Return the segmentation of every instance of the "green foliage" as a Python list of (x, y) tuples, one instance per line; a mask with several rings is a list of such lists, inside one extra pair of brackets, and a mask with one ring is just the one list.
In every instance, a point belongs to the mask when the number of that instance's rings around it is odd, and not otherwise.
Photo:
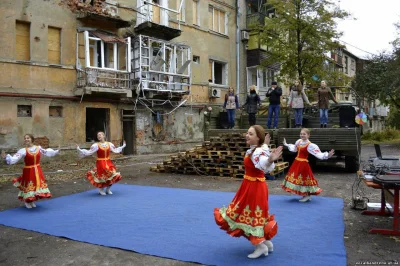
[[(382, 103), (386, 105), (391, 105), (400, 108), (400, 38), (398, 37), (392, 42), (393, 46), (393, 51), (389, 52), (385, 52), (375, 56), (370, 57), (362, 72), (357, 74), (352, 85), (359, 95), (370, 100), (375, 100), (377, 99)], [(395, 24), (395, 25), (399, 34), (400, 32), (400, 24)]]
[(400, 60), (393, 54), (383, 53), (377, 56), (371, 57), (363, 71), (357, 74), (353, 82), (353, 87), (361, 97), (371, 100), (377, 99), (382, 103), (387, 105), (393, 103), (399, 102), (400, 88), (399, 72), (400, 70)]
[(400, 129), (400, 108), (398, 108), (395, 106), (391, 106), (389, 116), (387, 121), (387, 125), (391, 127), (396, 129)]
[(266, 18), (265, 24), (260, 30), (260, 43), (268, 47), (268, 51), (269, 57), (263, 62), (263, 66), (268, 66), (277, 62), (281, 63), (281, 69), (280, 73), (282, 77), (290, 77), (297, 76), (304, 84), (304, 80), (311, 81), (312, 75), (317, 75), (324, 78), (330, 69), (326, 65), (326, 54), (338, 48), (339, 44), (333, 40), (339, 38), (342, 34), (337, 32), (335, 19), (345, 19), (350, 15), (339, 8), (330, 0), (268, 0), (268, 11), (275, 10), (276, 17), (270, 18)]
[(396, 140), (400, 140), (400, 130), (390, 128), (380, 132), (368, 132), (364, 134), (363, 135), (361, 139), (362, 141), (371, 142), (386, 142)]

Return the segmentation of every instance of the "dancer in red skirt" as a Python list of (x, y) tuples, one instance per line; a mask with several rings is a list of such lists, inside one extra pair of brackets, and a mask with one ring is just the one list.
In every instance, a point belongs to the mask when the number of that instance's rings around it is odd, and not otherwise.
[(254, 252), (248, 255), (248, 258), (257, 258), (263, 255), (267, 256), (269, 251), (273, 252), (273, 245), (270, 240), (277, 234), (277, 224), (274, 219), (274, 215), (269, 214), (268, 197), (268, 188), (265, 179), (265, 173), (272, 171), (275, 167), (274, 162), (282, 155), (282, 147), (279, 147), (272, 152), (268, 148), (270, 138), (269, 134), (265, 135), (264, 129), (260, 125), (255, 125), (250, 127), (246, 135), (246, 141), (250, 148), (246, 153), (244, 161), (245, 171), (244, 179), (240, 187), (232, 201), (228, 207), (216, 208), (214, 212), (216, 223), (231, 236), (236, 237), (242, 236), (248, 239), (255, 247)]
[(52, 197), (40, 166), (40, 161), (41, 155), (52, 157), (59, 153), (60, 146), (58, 150), (48, 149), (44, 149), (40, 146), (33, 145), (34, 139), (33, 135), (27, 133), (24, 137), (25, 148), (20, 149), (17, 153), (12, 156), (3, 152), (1, 155), (8, 165), (15, 164), (22, 158), (24, 158), (25, 164), (22, 175), (12, 181), (15, 187), (17, 187), (20, 191), (17, 198), (24, 201), (26, 208), (36, 207), (35, 201), (42, 198), (48, 198)]
[[(123, 146), (116, 148), (112, 143), (105, 140), (105, 134), (102, 132), (98, 132), (97, 137), (99, 141), (91, 146), (90, 150), (80, 149), (78, 145), (77, 146), (78, 151), (80, 152), (81, 156), (89, 156), (97, 152), (96, 168), (87, 172), (87, 178), (91, 184), (98, 188), (100, 195), (112, 194), (111, 189), (112, 184), (116, 183), (121, 180), (121, 176), (119, 172), (116, 172), (116, 169), (110, 159), (110, 151), (116, 153), (121, 153), (123, 149), (126, 145), (125, 140)], [(106, 191), (103, 189), (106, 188)]]
[(294, 144), (286, 144), (286, 139), (283, 140), (283, 144), (288, 147), (289, 151), (293, 152), (297, 152), (297, 156), (289, 169), (285, 179), (281, 185), (284, 190), (304, 197), (298, 201), (303, 202), (311, 201), (311, 195), (317, 195), (322, 192), (322, 189), (318, 187), (318, 183), (313, 174), (307, 158), (309, 154), (311, 154), (321, 160), (326, 160), (333, 156), (334, 152), (333, 148), (330, 152), (321, 152), (318, 146), (309, 141), (310, 133), (309, 129), (303, 128), (300, 132), (300, 139)]

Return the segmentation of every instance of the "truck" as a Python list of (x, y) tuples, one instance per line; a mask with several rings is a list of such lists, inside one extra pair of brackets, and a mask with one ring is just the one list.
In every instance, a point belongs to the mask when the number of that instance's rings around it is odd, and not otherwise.
[[(331, 104), (328, 114), (328, 128), (320, 128), (319, 117), (319, 110), (314, 106), (309, 106), (304, 109), (303, 122), (303, 127), (310, 129), (310, 141), (318, 145), (321, 151), (335, 150), (335, 155), (330, 161), (344, 162), (344, 167), (346, 171), (354, 173), (359, 169), (360, 165), (361, 143), (362, 127), (355, 122), (355, 118), (359, 109), (351, 103), (345, 102), (340, 102), (337, 104)], [(204, 136), (206, 141), (211, 136), (216, 136), (221, 133), (236, 132), (241, 133), (245, 133), (249, 127), (247, 114), (245, 112), (237, 113), (238, 120), (234, 129), (228, 129), (224, 128), (225, 123), (223, 118), (225, 114), (217, 108), (214, 112), (209, 112), (205, 118)], [(271, 135), (271, 143), (277, 146), (282, 145), (284, 137), (287, 142), (293, 144), (299, 139), (300, 132), (300, 128), (294, 128), (294, 124), (292, 110), (286, 107), (282, 107), (278, 127), (278, 129), (266, 129)], [(267, 118), (265, 114), (265, 108), (261, 108), (257, 116), (257, 124), (266, 128)], [(290, 163), (294, 160), (296, 153), (289, 152), (287, 148), (283, 150), (283, 159)], [(312, 166), (318, 162), (314, 156), (309, 156), (309, 161)]]

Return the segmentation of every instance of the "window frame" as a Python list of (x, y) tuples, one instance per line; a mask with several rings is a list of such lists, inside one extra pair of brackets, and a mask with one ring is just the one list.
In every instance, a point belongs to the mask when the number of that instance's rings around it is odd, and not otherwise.
[[(112, 43), (107, 43), (107, 44), (113, 44), (113, 48), (114, 68), (105, 67), (105, 48), (106, 44), (103, 40), (99, 38), (95, 37), (89, 35), (89, 31), (84, 31), (85, 55), (85, 67), (88, 68), (108, 70), (124, 72), (131, 72), (131, 63), (130, 65), (131, 57), (131, 41), (130, 37), (126, 38), (126, 42), (125, 57), (127, 68), (126, 70), (118, 70), (119, 64), (120, 64), (118, 54), (118, 42)], [(98, 43), (100, 42), (101, 61), (100, 63), (101, 67), (93, 66), (90, 63), (90, 47), (94, 47), (93, 62), (96, 66), (98, 63), (97, 55)], [(90, 45), (90, 40), (95, 40), (95, 45)]]
[[(224, 10), (220, 8), (218, 8), (212, 5), (209, 5), (208, 17), (209, 15), (210, 17), (210, 7), (212, 10), (212, 27), (210, 30), (210, 26), (209, 24), (209, 29), (210, 31), (225, 35), (228, 35), (228, 19), (227, 12)], [(221, 16), (218, 16), (218, 31), (215, 31), (214, 28), (215, 23), (214, 21), (215, 15), (215, 10), (217, 10), (219, 12), (223, 12), (224, 16), (224, 24), (225, 32), (221, 32), (220, 30), (221, 26), (220, 20)]]
[[(60, 39), (59, 46), (59, 54), (60, 58), (59, 63), (50, 63), (49, 60), (49, 56), (48, 59), (48, 63), (54, 65), (61, 65), (63, 60), (62, 59), (62, 28), (57, 27), (48, 25), (48, 38), (49, 36), (49, 30), (50, 28), (59, 30)], [(49, 55), (49, 45), (47, 48), (48, 53)], [(47, 45), (49, 44), (49, 40), (48, 39)]]
[[(228, 86), (229, 74), (229, 72), (228, 63), (212, 59), (209, 59), (209, 65), (211, 65), (211, 79), (210, 84), (213, 85), (224, 86)], [(215, 63), (221, 64), (223, 66), (222, 73), (222, 84), (216, 83), (215, 82)]]
[[(192, 20), (192, 24), (198, 26), (200, 26), (200, 11), (199, 13), (200, 7), (200, 0), (192, 0), (192, 16), (193, 16)], [(194, 23), (195, 22), (197, 23)]]

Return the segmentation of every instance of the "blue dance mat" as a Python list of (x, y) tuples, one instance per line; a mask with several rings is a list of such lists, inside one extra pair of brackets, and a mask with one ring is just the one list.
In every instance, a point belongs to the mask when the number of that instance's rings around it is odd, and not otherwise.
[(344, 242), (343, 199), (314, 196), (312, 201), (307, 203), (298, 203), (299, 196), (284, 196), (270, 195), (270, 212), (274, 214), (279, 226), (278, 234), (272, 239), (276, 249), (268, 256), (253, 260), (247, 258), (248, 254), (253, 252), (254, 248), (246, 238), (231, 238), (215, 224), (213, 213), (215, 207), (227, 206), (235, 193), (127, 185), (113, 185), (113, 195), (101, 196), (94, 190), (39, 202), (36, 209), (17, 208), (0, 212), (0, 224), (7, 226), (24, 229), (83, 242), (133, 251), (144, 254), (184, 261), (201, 263), (207, 265), (238, 265), (321, 266), (346, 266), (346, 254)]

